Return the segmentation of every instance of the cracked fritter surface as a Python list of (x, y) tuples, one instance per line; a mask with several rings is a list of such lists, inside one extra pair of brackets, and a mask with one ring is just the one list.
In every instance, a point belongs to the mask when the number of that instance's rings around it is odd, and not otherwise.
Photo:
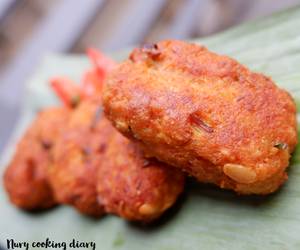
[(47, 178), (47, 174), (49, 167), (52, 163), (52, 150), (57, 138), (63, 129), (68, 118), (69, 112), (67, 109), (61, 108), (48, 108), (38, 114), (37, 118), (33, 122), (19, 142), (12, 160), (6, 170), (4, 176), (4, 184), (12, 203), (21, 208), (31, 210), (36, 210), (50, 208), (56, 204), (52, 191)]
[(118, 132), (102, 114), (101, 101), (93, 99), (84, 101), (73, 111), (66, 131), (57, 143), (54, 152), (55, 163), (50, 171), (50, 179), (58, 202), (69, 204), (74, 206), (83, 213), (91, 215), (98, 216), (105, 212), (112, 213), (130, 220), (148, 221), (156, 218), (174, 203), (184, 187), (184, 174), (156, 161), (146, 161), (140, 151), (126, 138)]
[(200, 181), (214, 183), (223, 188), (229, 188), (243, 194), (265, 194), (275, 191), (287, 178), (285, 170), (288, 165), (290, 156), (297, 142), (296, 127), (296, 110), (294, 102), (287, 92), (278, 88), (271, 79), (261, 74), (255, 73), (231, 58), (215, 54), (200, 46), (179, 41), (170, 40), (136, 49), (131, 54), (129, 59), (124, 62), (110, 74), (104, 92), (103, 99), (106, 116), (113, 122), (115, 127), (125, 135), (139, 143), (147, 155), (178, 167), (194, 176)]

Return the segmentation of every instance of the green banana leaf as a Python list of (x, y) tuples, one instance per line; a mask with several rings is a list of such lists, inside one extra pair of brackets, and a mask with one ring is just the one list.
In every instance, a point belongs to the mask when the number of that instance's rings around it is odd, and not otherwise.
[[(141, 225), (127, 222), (115, 216), (109, 215), (97, 220), (82, 216), (70, 207), (62, 206), (47, 212), (35, 214), (28, 213), (18, 210), (9, 203), (3, 188), (2, 179), (0, 185), (0, 245), (6, 247), (7, 239), (13, 239), (17, 241), (45, 241), (47, 237), (52, 241), (69, 243), (74, 239), (81, 242), (96, 242), (96, 249), (117, 249), (130, 250), (151, 249), (155, 250), (202, 249), (300, 249), (300, 147), (298, 147), (293, 157), (289, 171), (289, 180), (277, 193), (263, 197), (253, 196), (249, 197), (239, 196), (229, 191), (224, 191), (212, 186), (199, 184), (189, 179), (185, 192), (176, 205), (162, 217), (159, 221), (152, 225)], [(296, 101), (300, 109), (300, 8), (295, 8), (251, 23), (245, 24), (215, 36), (194, 41), (205, 45), (211, 50), (234, 57), (254, 70), (271, 76), (279, 86), (289, 91)], [(26, 99), (23, 106), (23, 112), (11, 142), (1, 160), (0, 167), (1, 177), (6, 164), (9, 160), (14, 149), (16, 140), (24, 130), (38, 109), (58, 102), (49, 88), (47, 81), (51, 76), (64, 74), (78, 81), (82, 72), (89, 67), (89, 62), (85, 56), (48, 55), (28, 84)], [(126, 57), (128, 50), (113, 54), (114, 58), (120, 60)]]

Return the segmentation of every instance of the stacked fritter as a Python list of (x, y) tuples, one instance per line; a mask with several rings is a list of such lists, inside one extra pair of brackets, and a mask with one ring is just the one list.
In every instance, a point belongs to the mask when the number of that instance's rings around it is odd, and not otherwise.
[(296, 117), (296, 109), (295, 104), (289, 94), (275, 85), (271, 79), (261, 74), (254, 73), (236, 61), (226, 56), (221, 56), (209, 51), (204, 47), (179, 41), (164, 41), (157, 44), (145, 46), (134, 50), (128, 59), (116, 68), (108, 78), (103, 99), (106, 115), (113, 123), (116, 128), (129, 138), (139, 144), (147, 156), (153, 157), (183, 170), (203, 182), (213, 183), (223, 188), (232, 189), (241, 194), (267, 194), (275, 191), (287, 178), (286, 169), (289, 163), (290, 156), (297, 142)]
[(70, 111), (65, 108), (48, 108), (47, 110), (40, 112), (33, 123), (28, 129), (23, 137), (20, 141), (17, 146), (16, 152), (11, 162), (7, 168), (4, 175), (4, 184), (12, 203), (21, 208), (30, 210), (51, 208), (57, 203), (51, 188), (48, 178), (47, 172), (53, 163), (53, 148), (70, 116)]
[(113, 67), (113, 62), (96, 51), (92, 51), (93, 60), (95, 64), (94, 68), (86, 72), (81, 86), (74, 85), (69, 79), (62, 77), (54, 78), (51, 82), (56, 93), (62, 100), (65, 107), (47, 109), (39, 113), (37, 117), (18, 144), (15, 154), (4, 175), (4, 183), (12, 203), (19, 207), (29, 210), (36, 210), (48, 208), (57, 204), (66, 204), (74, 206), (80, 212), (87, 215), (98, 217), (106, 213), (112, 213), (129, 220), (148, 222), (157, 218), (165, 211), (173, 205), (183, 190), (185, 178), (184, 173), (154, 159), (145, 159), (139, 147), (118, 132), (103, 115), (101, 97), (104, 79), (109, 67)]
[(168, 166), (153, 160), (146, 160), (140, 151), (135, 145), (113, 128), (109, 121), (102, 114), (102, 107), (98, 100), (92, 98), (83, 102), (73, 111), (65, 131), (57, 142), (54, 152), (54, 163), (50, 170), (50, 181), (57, 199), (61, 203), (71, 204), (83, 213), (96, 216), (100, 215), (104, 212), (113, 213), (130, 220), (148, 221), (156, 218), (172, 205), (183, 190), (184, 182), (184, 175), (179, 170), (175, 171)]
[[(82, 91), (68, 81), (61, 84), (61, 79), (53, 85), (57, 93), (63, 100), (66, 107), (48, 109), (40, 113), (19, 143), (16, 153), (4, 176), (5, 186), (13, 203), (22, 208), (31, 210), (48, 208), (56, 204), (70, 204), (85, 214), (98, 217), (105, 213), (113, 213), (129, 220), (150, 221), (158, 217), (166, 210), (173, 205), (183, 189), (185, 172), (194, 177), (201, 182), (214, 183), (222, 188), (231, 189), (241, 194), (267, 194), (275, 191), (287, 178), (286, 169), (289, 163), (289, 158), (297, 143), (296, 112), (295, 104), (287, 92), (278, 88), (270, 78), (253, 72), (229, 57), (217, 55), (200, 46), (178, 41), (164, 41), (157, 44), (149, 45), (134, 50), (126, 61), (117, 66), (112, 60), (106, 59), (97, 52), (91, 51), (96, 68), (86, 73)], [(106, 82), (102, 101), (103, 81), (106, 77)], [(102, 102), (108, 120), (102, 113)], [(107, 78), (107, 71), (111, 71)]]

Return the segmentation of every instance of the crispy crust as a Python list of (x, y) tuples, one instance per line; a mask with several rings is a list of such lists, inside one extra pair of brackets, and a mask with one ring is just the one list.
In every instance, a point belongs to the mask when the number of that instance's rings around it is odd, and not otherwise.
[(98, 203), (96, 189), (96, 174), (101, 161), (102, 154), (102, 148), (105, 147), (110, 130), (103, 129), (95, 119), (95, 115), (98, 109), (102, 107), (92, 102), (84, 102), (73, 111), (65, 131), (58, 140), (54, 149), (54, 163), (49, 172), (49, 178), (55, 194), (56, 199), (61, 203), (72, 205), (79, 211), (84, 214), (97, 217), (102, 215), (104, 211), (103, 205)]
[(221, 56), (213, 53), (201, 46), (178, 41), (163, 41), (154, 46), (134, 50), (129, 59), (122, 63), (108, 78), (103, 97), (105, 112), (116, 128), (125, 135), (139, 143), (148, 156), (155, 157), (162, 161), (180, 168), (196, 177), (199, 181), (213, 183), (225, 188), (232, 189), (242, 194), (265, 194), (275, 191), (287, 178), (285, 170), (288, 165), (290, 154), (294, 149), (297, 142), (296, 127), (296, 108), (291, 96), (285, 91), (278, 88), (271, 79), (261, 74), (254, 73), (236, 61), (226, 56)]
[[(98, 171), (98, 178), (97, 187), (99, 200), (104, 204), (107, 212), (116, 214), (129, 220), (150, 221), (157, 218), (166, 210), (174, 204), (179, 194), (183, 191), (184, 183), (184, 175), (181, 171), (172, 168), (154, 159), (145, 159), (140, 149), (134, 144), (114, 129), (109, 140), (102, 162), (101, 166)], [(104, 119), (102, 121), (103, 126), (113, 127), (108, 120)]]
[(50, 208), (56, 204), (52, 191), (47, 179), (47, 172), (49, 167), (52, 163), (52, 149), (57, 138), (64, 126), (69, 114), (68, 110), (61, 108), (48, 108), (38, 114), (37, 118), (33, 122), (24, 135), (17, 146), (15, 154), (11, 162), (7, 168), (4, 175), (4, 185), (12, 203), (21, 208), (29, 210), (36, 210)]
[(90, 215), (99, 216), (105, 212), (112, 213), (130, 220), (149, 221), (155, 219), (174, 203), (184, 187), (184, 174), (179, 171), (171, 169), (164, 164), (152, 161), (145, 167), (146, 161), (140, 151), (127, 139), (114, 129), (110, 122), (101, 115), (101, 106), (99, 100), (91, 100), (84, 101), (73, 112), (66, 131), (56, 145), (54, 152), (55, 163), (50, 171), (50, 178), (57, 200), (62, 203), (73, 205), (81, 212)]

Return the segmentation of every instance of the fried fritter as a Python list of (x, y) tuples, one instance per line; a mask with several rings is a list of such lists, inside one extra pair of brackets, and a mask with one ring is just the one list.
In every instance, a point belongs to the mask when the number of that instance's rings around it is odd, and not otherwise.
[(296, 110), (294, 102), (289, 94), (275, 85), (269, 77), (253, 72), (233, 59), (226, 56), (221, 56), (209, 51), (204, 47), (179, 41), (170, 40), (136, 49), (131, 54), (129, 59), (124, 62), (111, 73), (107, 80), (103, 98), (105, 113), (119, 131), (140, 144), (147, 155), (182, 169), (195, 177), (202, 182), (213, 183), (223, 188), (232, 189), (241, 194), (267, 194), (275, 191), (287, 178), (286, 169), (288, 165), (290, 156), (297, 142), (296, 127)]
[(183, 191), (184, 183), (184, 174), (180, 171), (169, 166), (154, 159), (145, 159), (139, 147), (133, 143), (112, 127), (111, 123), (107, 119), (103, 118), (101, 122), (103, 126), (113, 128), (113, 132), (110, 137), (103, 157), (101, 166), (98, 171), (98, 175), (97, 188), (99, 200), (104, 204), (105, 208), (108, 213), (113, 213), (129, 220), (150, 221), (157, 218), (166, 210), (174, 204), (179, 194)]
[(96, 189), (97, 171), (102, 160), (103, 148), (105, 148), (109, 134), (112, 129), (103, 127), (99, 123), (102, 107), (91, 101), (82, 102), (74, 111), (73, 111), (65, 131), (58, 140), (54, 149), (54, 163), (49, 172), (49, 178), (56, 198), (60, 203), (72, 205), (79, 211), (84, 214), (97, 217), (102, 215), (104, 211), (103, 205), (98, 203)]
[(47, 172), (52, 162), (52, 148), (66, 121), (68, 119), (69, 111), (63, 108), (49, 108), (39, 113), (37, 117), (24, 135), (17, 146), (15, 154), (4, 175), (4, 185), (8, 193), (10, 199), (12, 203), (21, 208), (29, 210), (36, 210), (50, 208), (56, 204), (52, 191), (47, 179)]
[(146, 161), (139, 150), (127, 139), (122, 136), (101, 114), (101, 102), (90, 99), (82, 102), (74, 111), (69, 123), (68, 128), (54, 149), (55, 163), (50, 172), (50, 179), (58, 201), (73, 205), (81, 212), (92, 215), (101, 215), (104, 211), (116, 214), (130, 220), (148, 221), (158, 217), (175, 202), (178, 195), (182, 192), (184, 184), (184, 175), (179, 171), (175, 171), (162, 164), (155, 161)]

